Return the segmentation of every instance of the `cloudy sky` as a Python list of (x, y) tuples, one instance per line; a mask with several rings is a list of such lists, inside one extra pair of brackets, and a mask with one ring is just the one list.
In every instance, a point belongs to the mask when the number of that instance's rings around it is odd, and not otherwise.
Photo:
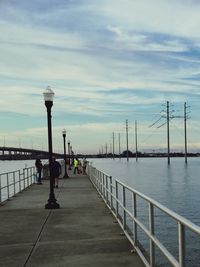
[[(52, 111), (53, 137), (53, 147), (56, 152), (63, 151), (62, 137), (61, 132), (64, 127), (67, 131), (67, 136), (71, 141), (75, 152), (97, 152), (106, 144), (110, 147), (113, 131), (115, 134), (117, 151), (118, 136), (120, 132), (122, 149), (125, 145), (125, 119), (129, 120), (129, 133), (130, 149), (134, 151), (134, 121), (138, 122), (138, 142), (139, 150), (166, 148), (166, 125), (160, 128), (155, 127), (165, 122), (166, 108), (166, 101), (170, 101), (170, 108), (172, 116), (183, 116), (183, 105), (187, 101), (188, 123), (188, 143), (189, 149), (194, 150), (200, 149), (200, 10), (200, 0), (151, 0), (116, 0), (0, 0), (0, 109), (1, 113), (0, 120), (1, 127), (0, 136), (0, 145), (28, 147), (47, 149), (47, 133), (46, 110), (44, 105), (42, 93), (49, 84), (55, 92), (54, 104)], [(183, 118), (173, 118), (170, 123), (170, 132), (172, 149), (184, 150)], [(152, 127), (148, 127), (162, 116), (158, 123)]]

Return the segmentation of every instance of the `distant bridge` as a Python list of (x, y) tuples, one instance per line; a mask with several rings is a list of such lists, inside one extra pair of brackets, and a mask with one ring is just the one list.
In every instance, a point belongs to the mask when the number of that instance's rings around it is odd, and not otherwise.
[[(48, 159), (49, 155), (49, 152), (47, 151), (33, 149), (23, 148), (8, 147), (2, 146), (4, 147), (0, 147), (0, 160), (19, 160), (36, 159), (38, 158), (43, 159)], [(63, 154), (55, 153), (52, 154), (57, 158), (63, 158), (64, 156)]]
[[(26, 148), (17, 147), (12, 147), (0, 146), (0, 160), (28, 160), (40, 158), (41, 159), (48, 159), (49, 157), (49, 153), (50, 152), (41, 150)], [(113, 154), (111, 153), (107, 153), (109, 154), (74, 154), (70, 155), (66, 154), (67, 159), (70, 158), (76, 158), (74, 157), (82, 158), (86, 157), (87, 158), (113, 158)], [(64, 154), (58, 153), (53, 153), (53, 157), (54, 156), (59, 159), (64, 158)], [(122, 156), (120, 157), (126, 157), (125, 153), (124, 153), (120, 155)], [(134, 153), (133, 155), (129, 155), (129, 157), (135, 157)], [(145, 153), (144, 155), (140, 154), (139, 155), (140, 157), (145, 156)], [(119, 157), (119, 155), (115, 154), (114, 157)], [(146, 156), (148, 156), (147, 153)]]
[[(49, 157), (49, 152), (47, 151), (33, 149), (25, 148), (21, 148), (1, 146), (0, 149), (0, 160), (28, 160), (40, 158), (41, 159), (48, 159)], [(85, 157), (90, 158), (97, 157), (97, 155), (92, 155), (80, 154), (74, 155), (73, 153), (70, 157), (67, 153), (66, 156), (68, 158), (75, 158), (73, 157), (83, 158)], [(64, 154), (57, 153), (53, 153), (53, 157), (54, 156), (59, 159), (60, 158), (64, 159)]]

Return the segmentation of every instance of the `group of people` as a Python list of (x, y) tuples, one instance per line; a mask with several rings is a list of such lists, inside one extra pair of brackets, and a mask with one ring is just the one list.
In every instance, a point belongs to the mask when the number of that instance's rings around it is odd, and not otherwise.
[[(60, 176), (62, 172), (62, 168), (60, 163), (58, 161), (57, 162), (55, 157), (53, 157), (52, 162), (51, 169), (51, 173), (53, 177), (54, 185), (55, 188), (58, 188), (59, 176)], [(83, 173), (85, 176), (86, 172), (86, 169), (88, 161), (87, 161), (85, 157), (82, 162), (77, 158), (76, 157), (73, 161), (74, 170), (74, 174), (79, 174)], [(42, 184), (42, 170), (44, 166), (41, 161), (40, 159), (36, 159), (35, 164), (37, 175), (37, 184)]]
[[(51, 173), (53, 177), (54, 185), (55, 188), (58, 188), (58, 183), (59, 177), (62, 172), (62, 168), (60, 163), (58, 161), (57, 162), (55, 157), (52, 158)], [(42, 184), (42, 170), (44, 166), (43, 165), (40, 159), (36, 159), (35, 164), (36, 169), (37, 173), (37, 184)]]
[(86, 174), (87, 161), (84, 157), (82, 164), (81, 161), (77, 158), (75, 158), (73, 163), (74, 167), (74, 174), (82, 174), (80, 173)]

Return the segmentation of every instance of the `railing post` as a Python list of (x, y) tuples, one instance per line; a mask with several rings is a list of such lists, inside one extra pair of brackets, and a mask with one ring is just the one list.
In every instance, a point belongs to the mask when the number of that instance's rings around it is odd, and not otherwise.
[(34, 180), (33, 172), (33, 168), (31, 168), (30, 172), (31, 170), (31, 183), (32, 185), (35, 181)]
[(126, 209), (125, 211), (126, 207), (126, 193), (124, 185), (123, 188), (123, 227), (125, 231), (126, 227)]
[(13, 176), (14, 190), (14, 196), (16, 193), (16, 185), (15, 172), (14, 171)]
[(113, 209), (113, 198), (112, 194), (113, 196), (113, 191), (112, 180), (112, 176), (110, 176), (110, 197), (111, 203), (110, 203), (112, 211)]
[(133, 207), (132, 206), (133, 210), (133, 218), (134, 218), (133, 222), (133, 226), (134, 240), (134, 245), (137, 246), (137, 222), (136, 224), (135, 220), (137, 217), (137, 204), (136, 199), (136, 195), (133, 191), (132, 197)]
[[(149, 203), (149, 231), (151, 236), (154, 235), (154, 208), (152, 204), (153, 203)], [(153, 267), (155, 266), (155, 247), (153, 242), (151, 238), (149, 239), (150, 249), (150, 266)]]
[(103, 181), (104, 183), (103, 179), (101, 171), (100, 173), (99, 171), (100, 175), (101, 187), (101, 193), (103, 197), (104, 195), (104, 184)]
[(108, 176), (106, 174), (105, 178), (106, 176), (106, 202), (108, 205)]
[(102, 179), (101, 174), (98, 170), (98, 176), (100, 183), (100, 190), (101, 196), (103, 194), (103, 190)]
[(10, 197), (10, 193), (9, 182), (9, 177), (8, 172), (6, 176), (7, 178), (7, 193), (8, 201)]
[(92, 178), (93, 182), (97, 187), (99, 192), (100, 189), (99, 186), (99, 181), (98, 174), (96, 168), (93, 167), (92, 173), (93, 171)]
[(27, 186), (29, 187), (31, 185), (30, 176), (30, 169), (28, 168), (26, 169), (27, 175), (27, 184), (28, 182)]
[(101, 182), (100, 175), (99, 171), (96, 170), (96, 178), (98, 186), (98, 189), (101, 195), (102, 187)]
[(119, 207), (118, 200), (118, 183), (119, 182), (115, 181), (115, 188), (116, 192), (115, 190), (116, 202), (116, 217), (118, 218)]
[(29, 169), (27, 169), (25, 168), (26, 173), (27, 187), (29, 187), (30, 186), (30, 182)]
[(18, 170), (19, 178), (19, 192), (21, 192), (21, 175), (20, 170)]
[[(36, 176), (35, 169), (36, 168), (32, 167), (33, 179), (34, 183), (36, 183)], [(43, 179), (44, 177), (44, 169), (43, 171)]]
[(105, 177), (104, 173), (101, 173), (103, 177), (103, 194), (104, 200), (106, 198), (106, 194), (105, 183)]
[(23, 187), (24, 191), (26, 187), (25, 180), (25, 173), (23, 168), (23, 177), (24, 189)]
[(185, 267), (185, 226), (179, 222), (178, 223), (178, 234), (179, 250), (179, 266), (181, 267)]

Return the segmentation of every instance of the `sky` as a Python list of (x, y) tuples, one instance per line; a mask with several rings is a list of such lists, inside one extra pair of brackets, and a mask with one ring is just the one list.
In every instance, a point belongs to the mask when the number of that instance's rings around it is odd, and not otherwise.
[(118, 138), (120, 133), (121, 150), (126, 149), (125, 121), (128, 120), (129, 142), (130, 151), (135, 151), (135, 123), (137, 119), (138, 150), (142, 151), (165, 150), (167, 145), (166, 134), (166, 124), (159, 126), (166, 122), (166, 101), (170, 103), (170, 116), (174, 117), (170, 122), (170, 142), (171, 150), (184, 151), (184, 133), (183, 106), (187, 102), (187, 125), (188, 151), (200, 151), (200, 1), (196, 0), (45, 0), (0, 0), (0, 123), (1, 127), (0, 136), (0, 146), (11, 146), (47, 150), (47, 115), (43, 97), (43, 93), (47, 86), (51, 87), (55, 94), (52, 110), (52, 121), (53, 151), (63, 153), (63, 147), (62, 128), (67, 130), (67, 138), (71, 143), (75, 153), (95, 153), (104, 150), (107, 143), (108, 152), (112, 150), (112, 137), (114, 132), (116, 154), (119, 146)]

